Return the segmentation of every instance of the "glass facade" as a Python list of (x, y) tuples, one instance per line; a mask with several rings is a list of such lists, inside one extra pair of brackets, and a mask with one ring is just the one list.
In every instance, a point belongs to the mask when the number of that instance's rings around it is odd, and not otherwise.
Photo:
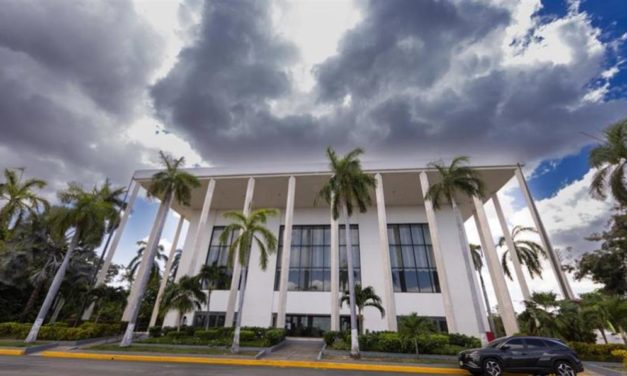
[(222, 226), (214, 226), (212, 232), (207, 258), (205, 264), (210, 265), (215, 265), (224, 268), (226, 276), (217, 286), (217, 290), (228, 290), (230, 286), (232, 271), (228, 266), (228, 249), (232, 242), (234, 236), (232, 233), (226, 245), (220, 245), (220, 236), (226, 227)]
[(196, 327), (205, 327), (206, 325), (207, 316), (209, 316), (209, 323), (209, 327), (224, 327), (225, 321), (225, 312), (213, 312), (208, 315), (208, 312), (204, 311), (199, 311), (194, 313), (193, 326)]
[[(428, 316), (426, 318), (432, 321), (435, 329), (439, 332), (447, 333), (448, 329), (445, 317), (438, 317), (436, 316), (432, 317)], [(406, 316), (397, 316), (397, 321), (400, 327), (401, 324), (402, 326), (402, 321), (404, 320)]]
[[(292, 235), (290, 259), (290, 266), (288, 278), (288, 291), (330, 291), (331, 261), (331, 244), (330, 225), (293, 225), (292, 230)], [(340, 280), (340, 291), (347, 290), (348, 270), (344, 226), (339, 226)], [(351, 225), (351, 231), (353, 250), (353, 263), (356, 283), (360, 283), (359, 231), (357, 225)], [(277, 255), (277, 261), (275, 280), (275, 291), (279, 290), (283, 244), (283, 238), (284, 226), (281, 226), (279, 234), (279, 243)]]
[(394, 291), (401, 292), (439, 293), (440, 289), (433, 254), (432, 245), (427, 224), (388, 224), (388, 236), (390, 257), (392, 272)]
[[(285, 328), (288, 336), (309, 337), (319, 337), (323, 336), (325, 332), (330, 330), (331, 324), (331, 319), (330, 315), (318, 315), (296, 314), (286, 314), (286, 324)], [(340, 318), (340, 330), (345, 331), (350, 330), (350, 316), (342, 315)], [(276, 314), (273, 314), (273, 320), (272, 327), (276, 326)]]

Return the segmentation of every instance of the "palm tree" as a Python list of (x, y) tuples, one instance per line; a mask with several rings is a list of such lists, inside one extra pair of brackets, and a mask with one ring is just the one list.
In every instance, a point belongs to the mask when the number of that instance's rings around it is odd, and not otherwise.
[(233, 236), (233, 240), (228, 250), (228, 262), (229, 266), (233, 266), (236, 254), (241, 267), (239, 302), (239, 311), (237, 317), (232, 346), (232, 353), (238, 353), (239, 349), (241, 325), (248, 267), (250, 258), (251, 248), (254, 241), (259, 247), (260, 268), (265, 271), (267, 267), (268, 257), (276, 251), (277, 245), (277, 240), (273, 233), (265, 227), (267, 222), (268, 217), (277, 215), (277, 210), (273, 209), (258, 209), (251, 212), (248, 216), (241, 212), (235, 211), (225, 212), (224, 217), (232, 222), (226, 226), (219, 239), (221, 245), (226, 245)]
[(176, 310), (178, 314), (177, 325), (177, 331), (180, 331), (181, 324), (185, 313), (195, 309), (199, 310), (206, 299), (205, 295), (202, 290), (198, 279), (194, 277), (184, 276), (178, 282), (170, 286), (166, 293), (164, 301), (164, 305), (168, 308)]
[[(465, 266), (466, 272), (465, 281), (471, 288), (472, 299), (475, 306), (475, 310), (479, 315), (479, 299), (474, 288), (475, 284), (472, 268), (470, 264), (470, 251), (462, 217), (456, 199), (459, 195), (471, 198), (476, 197), (483, 198), (485, 189), (483, 181), (480, 176), (475, 170), (468, 166), (469, 158), (465, 156), (458, 156), (452, 160), (449, 166), (438, 163), (429, 163), (428, 166), (436, 170), (440, 178), (438, 182), (431, 184), (424, 198), (431, 201), (434, 210), (439, 210), (445, 203), (449, 203), (453, 210), (456, 220), (460, 242), (462, 249), (462, 256)], [(438, 270), (438, 278), (443, 279), (447, 276), (444, 270)], [(451, 301), (449, 291), (442, 291), (442, 293), (448, 295), (447, 301)], [(480, 323), (484, 321), (477, 316), (477, 319)], [(441, 286), (445, 284), (440, 283)]]
[(85, 191), (79, 184), (71, 183), (66, 191), (59, 193), (59, 200), (67, 206), (53, 213), (52, 223), (54, 228), (61, 235), (73, 228), (74, 232), (62, 263), (56, 273), (43, 304), (32, 327), (26, 339), (26, 343), (35, 341), (41, 326), (60, 288), (74, 252), (77, 248), (79, 241), (91, 245), (96, 245), (100, 243), (104, 235), (114, 229), (119, 221), (119, 209), (125, 205), (120, 196), (124, 193), (124, 188), (112, 188), (108, 179), (99, 189), (96, 185), (91, 192)]
[[(540, 245), (535, 242), (530, 240), (520, 239), (520, 236), (526, 232), (537, 233), (535, 228), (516, 225), (512, 230), (511, 235), (514, 245), (516, 253), (521, 264), (526, 266), (529, 273), (532, 279), (536, 276), (542, 278), (542, 267), (540, 257), (546, 258), (547, 256), (546, 252)], [(509, 267), (508, 258), (510, 250), (506, 249), (502, 256), (502, 265), (504, 272), (510, 280), (513, 280)], [(504, 247), (506, 243), (505, 237), (501, 236), (497, 244), (497, 247)]]
[(592, 168), (597, 169), (590, 186), (590, 192), (593, 196), (602, 199), (606, 199), (608, 187), (613, 197), (623, 206), (627, 205), (627, 189), (624, 182), (625, 178), (625, 168), (627, 161), (627, 118), (612, 125), (605, 131), (604, 142), (591, 150), (589, 157), (589, 162)]
[(610, 328), (614, 334), (619, 334), (623, 340), (624, 344), (627, 345), (627, 335), (626, 331), (627, 325), (627, 298), (616, 295), (606, 296), (606, 298), (600, 303), (607, 314), (607, 315)]
[[(358, 323), (359, 333), (363, 335), (364, 324), (363, 310), (367, 307), (374, 307), (380, 312), (382, 319), (385, 315), (385, 311), (382, 305), (382, 300), (376, 293), (372, 286), (368, 286), (362, 289), (361, 285), (358, 283), (355, 287), (355, 302), (358, 312)], [(345, 303), (350, 304), (350, 296), (349, 291), (345, 291), (340, 301), (341, 306)]]
[(559, 335), (559, 329), (556, 320), (559, 304), (555, 293), (542, 293), (536, 292), (531, 295), (530, 299), (524, 302), (526, 309), (518, 317), (521, 324), (521, 331), (526, 334), (542, 336), (555, 337)]
[(351, 151), (343, 157), (339, 157), (333, 149), (328, 147), (326, 152), (330, 163), (330, 168), (333, 175), (319, 193), (319, 197), (325, 200), (331, 207), (333, 218), (337, 220), (341, 212), (344, 219), (346, 246), (347, 253), (348, 283), (351, 330), (351, 357), (359, 358), (359, 348), (357, 324), (352, 240), (350, 228), (351, 217), (356, 206), (360, 212), (365, 213), (372, 202), (370, 191), (376, 187), (376, 181), (374, 177), (363, 172), (359, 158), (364, 153), (360, 147)]
[(592, 292), (592, 293), (581, 294), (581, 305), (582, 315), (587, 322), (598, 330), (601, 334), (606, 345), (608, 342), (605, 330), (611, 326), (609, 313), (603, 303), (605, 296), (598, 292)]
[[(158, 172), (153, 175), (148, 191), (149, 197), (157, 196), (161, 197), (161, 203), (155, 221), (154, 227), (157, 230), (154, 237), (154, 242), (147, 251), (146, 257), (143, 262), (146, 265), (153, 263), (157, 252), (157, 246), (160, 240), (167, 216), (168, 210), (173, 200), (184, 206), (189, 206), (191, 198), (192, 189), (201, 186), (198, 178), (191, 174), (180, 169), (184, 166), (184, 158), (175, 159), (160, 151), (160, 156), (165, 169)], [(134, 288), (136, 293), (128, 303), (129, 315), (129, 321), (123, 338), (119, 345), (123, 347), (128, 346), (132, 343), (133, 334), (143, 295), (150, 278), (152, 268), (146, 267), (140, 269), (140, 274)]]
[[(130, 261), (127, 267), (127, 275), (126, 277), (130, 284), (132, 284), (134, 280), (135, 275), (145, 253), (147, 242), (142, 240), (136, 242), (138, 248), (136, 256)], [(159, 244), (157, 252), (152, 266), (151, 275), (158, 275), (160, 272), (160, 268), (159, 261), (166, 263), (168, 258), (164, 252), (164, 248), (162, 244)]]
[(496, 328), (492, 314), (489, 300), (486, 287), (485, 282), (482, 275), (483, 261), (483, 255), (482, 250), (480, 245), (474, 244), (469, 244), (469, 247), (471, 254), (474, 267), (477, 272), (478, 273), (484, 300), (488, 316), (488, 320), (492, 333), (496, 334)]
[(203, 265), (196, 277), (197, 277), (202, 284), (203, 288), (207, 289), (206, 305), (207, 307), (207, 316), (205, 322), (205, 329), (209, 329), (210, 309), (210, 301), (212, 292), (225, 282), (227, 281), (228, 275), (224, 266), (219, 266), (215, 263), (212, 265)]
[(22, 182), (21, 177), (18, 177), (15, 170), (5, 169), (4, 174), (6, 182), (0, 183), (0, 201), (6, 201), (0, 211), (0, 239), (6, 239), (5, 233), (9, 231), (9, 226), (13, 220), (13, 230), (19, 225), (27, 214), (33, 215), (38, 213), (41, 208), (48, 209), (49, 205), (48, 201), (36, 194), (33, 189), (41, 189), (46, 186), (46, 182), (39, 179), (28, 179)]
[(407, 316), (403, 317), (399, 322), (399, 333), (402, 339), (413, 341), (416, 354), (417, 357), (419, 354), (418, 337), (423, 334), (427, 334), (435, 332), (434, 322), (426, 317), (418, 316), (415, 312)]

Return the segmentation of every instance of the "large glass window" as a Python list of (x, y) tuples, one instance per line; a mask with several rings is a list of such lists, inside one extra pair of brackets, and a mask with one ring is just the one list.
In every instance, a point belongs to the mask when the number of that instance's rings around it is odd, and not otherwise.
[(440, 291), (429, 231), (427, 224), (388, 224), (388, 236), (390, 257), (392, 272), (394, 291), (399, 292), (409, 292), (436, 293)]
[[(292, 235), (289, 272), (288, 277), (288, 291), (330, 291), (331, 259), (331, 238), (329, 225), (294, 225), (292, 229)], [(344, 226), (340, 226), (339, 230), (340, 276), (340, 290), (347, 290), (348, 270)], [(353, 250), (353, 263), (356, 283), (360, 283), (359, 235), (357, 225), (351, 225), (351, 230)], [(279, 234), (279, 242), (275, 280), (275, 290), (279, 290), (283, 244), (283, 237), (284, 227), (281, 226)]]
[(220, 245), (220, 237), (226, 227), (223, 226), (214, 226), (212, 232), (207, 258), (205, 263), (208, 265), (213, 265), (223, 267), (227, 276), (224, 280), (219, 283), (217, 287), (218, 290), (228, 290), (230, 286), (232, 271), (228, 266), (228, 249), (233, 240), (234, 234), (232, 234), (225, 245)]

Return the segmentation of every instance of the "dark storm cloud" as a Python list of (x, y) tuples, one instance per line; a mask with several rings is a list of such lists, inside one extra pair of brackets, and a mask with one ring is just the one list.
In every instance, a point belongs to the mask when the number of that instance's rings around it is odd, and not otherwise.
[(127, 141), (124, 135), (126, 128), (139, 112), (149, 76), (159, 63), (161, 42), (135, 12), (131, 3), (126, 1), (21, 1), (2, 1), (0, 12), (0, 167), (27, 167), (27, 175), (36, 175), (49, 179), (55, 187), (68, 180), (74, 180), (92, 184), (109, 175), (118, 183), (125, 183), (133, 170), (140, 166), (143, 148)]
[[(462, 153), (470, 155), (477, 163), (532, 161), (574, 150), (587, 141), (578, 131), (600, 128), (627, 113), (624, 101), (597, 103), (583, 100), (590, 80), (597, 78), (603, 69), (602, 60), (590, 54), (575, 24), (568, 31), (577, 64), (538, 63), (519, 66), (504, 65), (501, 45), (506, 28), (512, 22), (511, 11), (476, 1), (361, 1), (363, 20), (343, 36), (336, 54), (314, 68), (317, 83), (311, 94), (298, 93), (288, 72), (296, 53), (295, 48), (274, 34), (269, 5), (262, 2), (220, 1), (205, 3), (202, 20), (193, 43), (183, 50), (175, 68), (151, 90), (157, 113), (164, 122), (190, 141), (195, 149), (207, 160), (219, 164), (240, 160), (321, 159), (324, 147), (330, 144), (341, 148), (364, 145), (370, 158), (415, 157), (427, 160), (435, 156), (445, 158)], [(311, 105), (331, 110), (283, 116), (272, 111), (273, 101), (298, 102), (297, 95), (307, 95)]]

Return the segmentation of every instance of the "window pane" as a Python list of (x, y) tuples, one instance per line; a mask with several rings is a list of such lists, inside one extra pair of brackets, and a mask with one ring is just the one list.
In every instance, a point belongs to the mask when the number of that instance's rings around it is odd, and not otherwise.
[(323, 280), (324, 285), (323, 287), (323, 291), (330, 291), (331, 289), (331, 274), (329, 270), (327, 269), (325, 269), (323, 273), (323, 277), (324, 281)]
[(340, 268), (346, 268), (347, 266), (347, 261), (346, 248), (345, 246), (339, 248), (340, 264)]
[(359, 246), (353, 246), (352, 249), (352, 255), (353, 267), (359, 267), (360, 263), (360, 257)]
[(330, 226), (325, 226), (324, 229), (323, 234), (324, 232), (324, 244), (326, 245), (330, 245), (331, 243), (331, 239)]
[(389, 250), (390, 254), (390, 260), (392, 269), (393, 268), (402, 267), (402, 257), (400, 253), (400, 248), (399, 248), (395, 246), (390, 246)]
[(218, 265), (221, 266), (227, 266), (228, 264), (228, 258), (229, 248), (227, 247), (221, 247), (219, 248), (219, 252), (220, 252)]
[(427, 255), (427, 251), (425, 247), (423, 246), (415, 246), (414, 249), (417, 266), (417, 267), (422, 268), (428, 268), (429, 266)]
[(326, 246), (323, 248), (324, 256), (324, 267), (326, 268), (330, 268), (331, 266), (331, 250), (330, 246)]
[(524, 349), (524, 342), (522, 338), (514, 338), (516, 339), (512, 339), (505, 343), (510, 347), (511, 350), (520, 350)]
[(407, 245), (412, 244), (411, 237), (410, 229), (408, 225), (401, 225), (399, 226), (400, 240), (400, 244), (405, 245)]
[(352, 245), (358, 245), (359, 243), (359, 233), (358, 229), (351, 226), (351, 231), (352, 239), (351, 237)]
[(300, 274), (299, 270), (295, 269), (291, 269), (289, 273), (288, 282), (288, 290), (293, 291), (298, 290), (300, 275)]
[(412, 225), (411, 228), (411, 232), (413, 243), (414, 244), (424, 244), (424, 240), (421, 227), (420, 225)]
[(427, 246), (427, 251), (428, 261), (431, 268), (436, 268), (436, 265), (433, 253), (433, 249), (432, 246)]
[(297, 246), (292, 246), (292, 247), (290, 255), (290, 266), (293, 267), (298, 267), (300, 264), (300, 248)]
[(301, 231), (299, 227), (295, 226), (293, 226), (292, 231), (292, 235), (291, 244), (294, 245), (299, 245), (302, 243), (301, 238)]
[(527, 338), (526, 341), (528, 348), (533, 349), (538, 349), (545, 348), (546, 346), (546, 344), (542, 340), (535, 338)]
[(323, 245), (324, 243), (324, 233), (322, 228), (315, 228), (313, 231), (313, 245)]
[(309, 290), (311, 281), (311, 275), (310, 270), (306, 269), (301, 269), (300, 278), (300, 290), (304, 290), (305, 291)]
[(339, 228), (338, 235), (339, 245), (345, 245), (346, 243), (345, 232), (343, 226), (340, 226)]
[(431, 272), (432, 276), (432, 280), (434, 285), (434, 292), (438, 293), (440, 292), (440, 288), (438, 276), (437, 271), (433, 271)]
[(322, 246), (314, 246), (313, 250), (312, 251), (312, 267), (317, 268), (322, 268), (324, 264), (323, 262), (324, 256), (324, 250)]
[(300, 267), (303, 268), (309, 268), (311, 265), (311, 255), (312, 251), (311, 247), (303, 247), (301, 248), (300, 257)]
[(224, 228), (222, 227), (214, 227), (212, 235), (211, 245), (219, 245), (220, 241), (219, 240), (220, 236), (223, 231)]
[(311, 237), (311, 233), (312, 229), (309, 227), (303, 227), (302, 230), (302, 234), (301, 243), (303, 246), (306, 245), (311, 245), (312, 238)]
[(388, 241), (390, 245), (399, 243), (397, 236), (397, 231), (395, 231), (396, 227), (392, 225), (388, 225), (388, 230), (387, 228), (388, 234)]
[(418, 273), (418, 278), (419, 288), (420, 292), (429, 292), (427, 293), (433, 292), (433, 286), (432, 284), (430, 272), (426, 270), (419, 270)]
[(405, 282), (406, 286), (406, 291), (409, 292), (417, 292), (419, 291), (417, 281), (417, 274), (415, 271), (411, 270), (406, 270), (402, 273), (404, 273)]
[(323, 291), (323, 281), (324, 277), (322, 269), (314, 269), (311, 276), (311, 282), (310, 289), (316, 291)]
[(395, 293), (396, 292), (401, 292), (403, 291), (401, 285), (400, 277), (400, 273), (398, 270), (394, 270), (393, 272), (392, 270), (392, 279)]
[(425, 224), (421, 225), (421, 226), (423, 230), (423, 233), (426, 245), (427, 244), (432, 244), (431, 237), (431, 236), (428, 225)]
[(214, 247), (210, 247), (206, 264), (209, 265), (217, 264), (219, 255), (219, 247), (218, 247), (212, 246)]
[(416, 266), (414, 258), (413, 249), (413, 247), (409, 246), (402, 246), (401, 249), (403, 261), (403, 266), (406, 268), (410, 267), (414, 267)]

